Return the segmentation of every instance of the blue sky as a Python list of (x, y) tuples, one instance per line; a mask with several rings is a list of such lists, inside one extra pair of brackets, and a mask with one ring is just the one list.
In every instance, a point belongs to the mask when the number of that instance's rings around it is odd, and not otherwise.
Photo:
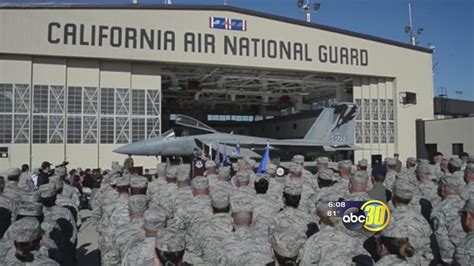
[[(454, 98), (474, 100), (474, 0), (332, 0), (317, 0), (322, 5), (317, 14), (313, 16), (313, 22), (399, 41), (408, 42), (408, 38), (404, 32), (404, 28), (408, 23), (408, 2), (412, 3), (414, 28), (422, 27), (424, 31), (419, 40), (421, 46), (428, 46), (429, 42), (436, 47), (433, 55), (434, 73), (434, 94), (438, 95), (438, 88), (442, 87), (447, 88), (449, 98)], [(295, 18), (303, 19), (304, 15), (296, 9), (296, 0), (228, 0), (230, 5)], [(129, 3), (132, 1), (122, 0), (68, 0), (64, 1), (18, 0), (0, 0), (0, 2), (31, 3), (45, 2), (68, 3)], [(225, 0), (173, 0), (173, 4), (222, 4)], [(141, 0), (141, 4), (161, 3), (161, 0)]]

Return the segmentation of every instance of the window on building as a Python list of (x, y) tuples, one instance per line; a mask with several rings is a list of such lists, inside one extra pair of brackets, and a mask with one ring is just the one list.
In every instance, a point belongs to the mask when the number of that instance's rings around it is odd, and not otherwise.
[(145, 115), (145, 90), (141, 90), (135, 89), (136, 90), (132, 90), (132, 115)]
[(11, 84), (0, 84), (0, 113), (8, 113), (12, 112), (13, 108), (13, 85)]
[(33, 91), (33, 113), (48, 113), (48, 95), (49, 87), (46, 85), (35, 85)]
[(147, 97), (146, 95), (147, 103), (147, 116), (159, 116), (161, 111), (160, 108), (160, 103), (161, 101), (160, 96), (160, 92), (157, 90), (147, 90)]
[(33, 118), (33, 143), (47, 143), (48, 137), (48, 119), (46, 115), (34, 115)]
[(82, 120), (80, 116), (68, 116), (67, 131), (67, 143), (81, 143), (82, 129)]
[(83, 143), (89, 143), (87, 144), (97, 143), (97, 124), (98, 118), (95, 116), (84, 116), (83, 119)]
[(49, 113), (59, 114), (63, 114), (65, 109), (65, 99), (64, 86), (50, 86), (49, 89), (49, 105), (50, 105), (49, 109)]
[(143, 118), (132, 118), (132, 142), (136, 142), (145, 139), (145, 119)]
[(112, 117), (101, 117), (100, 130), (100, 139), (101, 143), (106, 144), (110, 144), (114, 143), (114, 118)]
[[(83, 95), (83, 113), (86, 114), (96, 115), (97, 114), (98, 94), (98, 89), (95, 87), (84, 87), (83, 90), (84, 94)], [(113, 108), (114, 107), (107, 106), (112, 112), (113, 114)], [(108, 94), (110, 92), (107, 92), (107, 96)], [(113, 106), (113, 102), (112, 101), (112, 106)], [(113, 96), (112, 99), (113, 101)]]
[(101, 91), (101, 114), (106, 114), (113, 115), (114, 113), (114, 89), (112, 88), (102, 88)]
[(129, 128), (129, 121), (130, 121), (128, 117), (116, 117), (116, 122), (115, 126), (116, 126), (115, 132), (116, 136), (115, 143), (121, 144), (128, 143), (130, 138), (129, 137), (130, 133)]
[(452, 154), (455, 155), (459, 155), (464, 152), (463, 145), (463, 143), (453, 143), (452, 146)]
[(63, 143), (64, 137), (64, 116), (56, 115), (52, 115), (50, 116), (49, 117), (49, 143)]
[(147, 138), (151, 138), (159, 136), (160, 132), (160, 117), (154, 118), (147, 117)]
[(14, 88), (15, 90), (15, 108), (14, 106), (15, 113), (29, 113), (30, 107), (30, 91), (31, 93), (30, 86), (27, 84), (15, 84)]
[(30, 122), (29, 115), (23, 114), (15, 114), (14, 117), (14, 143), (29, 143), (30, 135)]
[(0, 143), (7, 144), (12, 142), (12, 115), (10, 114), (0, 114)]
[(70, 114), (78, 114), (82, 113), (82, 87), (69, 87), (68, 90), (68, 100), (67, 113)]

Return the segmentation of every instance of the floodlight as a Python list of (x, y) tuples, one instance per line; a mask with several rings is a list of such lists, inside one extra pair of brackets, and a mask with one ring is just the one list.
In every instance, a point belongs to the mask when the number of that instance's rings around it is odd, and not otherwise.
[(417, 33), (418, 35), (422, 34), (422, 33), (424, 29), (423, 28), (419, 28), (417, 29)]
[(411, 27), (409, 26), (405, 26), (405, 32), (406, 34), (410, 32), (411, 31)]
[(299, 9), (303, 8), (304, 4), (304, 0), (298, 0), (297, 3), (298, 8), (301, 8)]
[(320, 5), (322, 4), (318, 3), (315, 3), (314, 6), (314, 10), (316, 11), (320, 9)]

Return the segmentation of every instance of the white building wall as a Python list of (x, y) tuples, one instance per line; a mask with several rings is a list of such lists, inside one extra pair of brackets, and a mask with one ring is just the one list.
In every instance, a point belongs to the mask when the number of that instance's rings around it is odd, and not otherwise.
[(472, 155), (474, 154), (474, 117), (468, 117), (464, 118), (459, 118), (425, 121), (425, 144), (437, 144), (437, 150), (443, 153), (446, 158), (458, 156), (453, 153), (452, 144), (459, 143), (463, 144), (464, 151)]
[[(132, 141), (133, 134), (138, 134), (140, 138), (159, 136), (161, 121), (159, 117), (161, 113), (161, 104), (150, 104), (150, 101), (161, 102), (161, 78), (158, 66), (126, 62), (106, 62), (97, 60), (15, 56), (0, 55), (0, 84), (17, 84), (34, 88), (30, 99), (29, 93), (25, 98), (27, 110), (20, 114), (14, 113), (0, 113), (12, 117), (12, 144), (0, 144), (0, 147), (9, 147), (9, 158), (0, 158), (0, 169), (5, 169), (27, 163), (36, 168), (44, 161), (49, 161), (56, 165), (65, 160), (70, 162), (70, 167), (96, 168), (94, 167), (109, 168), (112, 161), (124, 162), (125, 156), (113, 153), (114, 149)], [(114, 113), (101, 115), (101, 103), (100, 92), (103, 87), (113, 90), (112, 99)], [(106, 144), (101, 142), (101, 116), (108, 116), (114, 124), (111, 134), (111, 142)], [(135, 165), (153, 169), (158, 161), (155, 157), (135, 157)], [(144, 108), (139, 115), (132, 113), (132, 95), (142, 95), (140, 105)], [(17, 128), (22, 121), (14, 120), (18, 114), (27, 117), (26, 126), (21, 130)], [(117, 90), (118, 88), (125, 98), (126, 106), (118, 106), (119, 98)], [(142, 121), (141, 126), (134, 131), (131, 122), (136, 119)], [(22, 132), (27, 138), (22, 141), (14, 138)], [(90, 103), (95, 108), (93, 112), (87, 111), (85, 106)], [(149, 115), (146, 110), (147, 104), (155, 112)], [(29, 125), (30, 106), (34, 123)], [(13, 111), (19, 103), (12, 97)], [(118, 123), (126, 121), (123, 130)], [(79, 104), (75, 110), (73, 104)], [(29, 144), (30, 138), (35, 144)], [(46, 102), (38, 100), (44, 98)], [(146, 123), (149, 119), (150, 125)], [(55, 121), (57, 126), (53, 127)]]

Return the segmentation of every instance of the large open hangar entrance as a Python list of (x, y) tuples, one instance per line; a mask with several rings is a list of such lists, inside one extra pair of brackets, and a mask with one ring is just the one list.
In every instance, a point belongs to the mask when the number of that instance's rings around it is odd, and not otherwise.
[[(0, 151), (8, 156), (0, 158), (0, 169), (28, 162), (35, 167), (45, 160), (56, 162), (67, 160), (80, 166), (108, 168), (111, 161), (125, 159), (112, 151), (121, 145), (157, 136), (172, 125), (173, 114), (184, 113), (201, 120), (222, 131), (279, 138), (295, 138), (303, 136), (316, 117), (315, 109), (334, 102), (354, 101), (362, 108), (356, 123), (355, 144), (363, 149), (355, 152), (354, 160), (378, 154), (388, 156), (397, 151), (402, 159), (415, 155), (415, 119), (429, 119), (433, 117), (431, 50), (363, 34), (227, 6), (205, 6), (153, 5), (149, 6), (71, 5), (8, 5), (0, 7), (0, 120)], [(156, 158), (136, 158), (136, 164), (152, 168), (156, 162)], [(404, 105), (403, 97), (409, 92), (416, 94), (417, 101)]]

